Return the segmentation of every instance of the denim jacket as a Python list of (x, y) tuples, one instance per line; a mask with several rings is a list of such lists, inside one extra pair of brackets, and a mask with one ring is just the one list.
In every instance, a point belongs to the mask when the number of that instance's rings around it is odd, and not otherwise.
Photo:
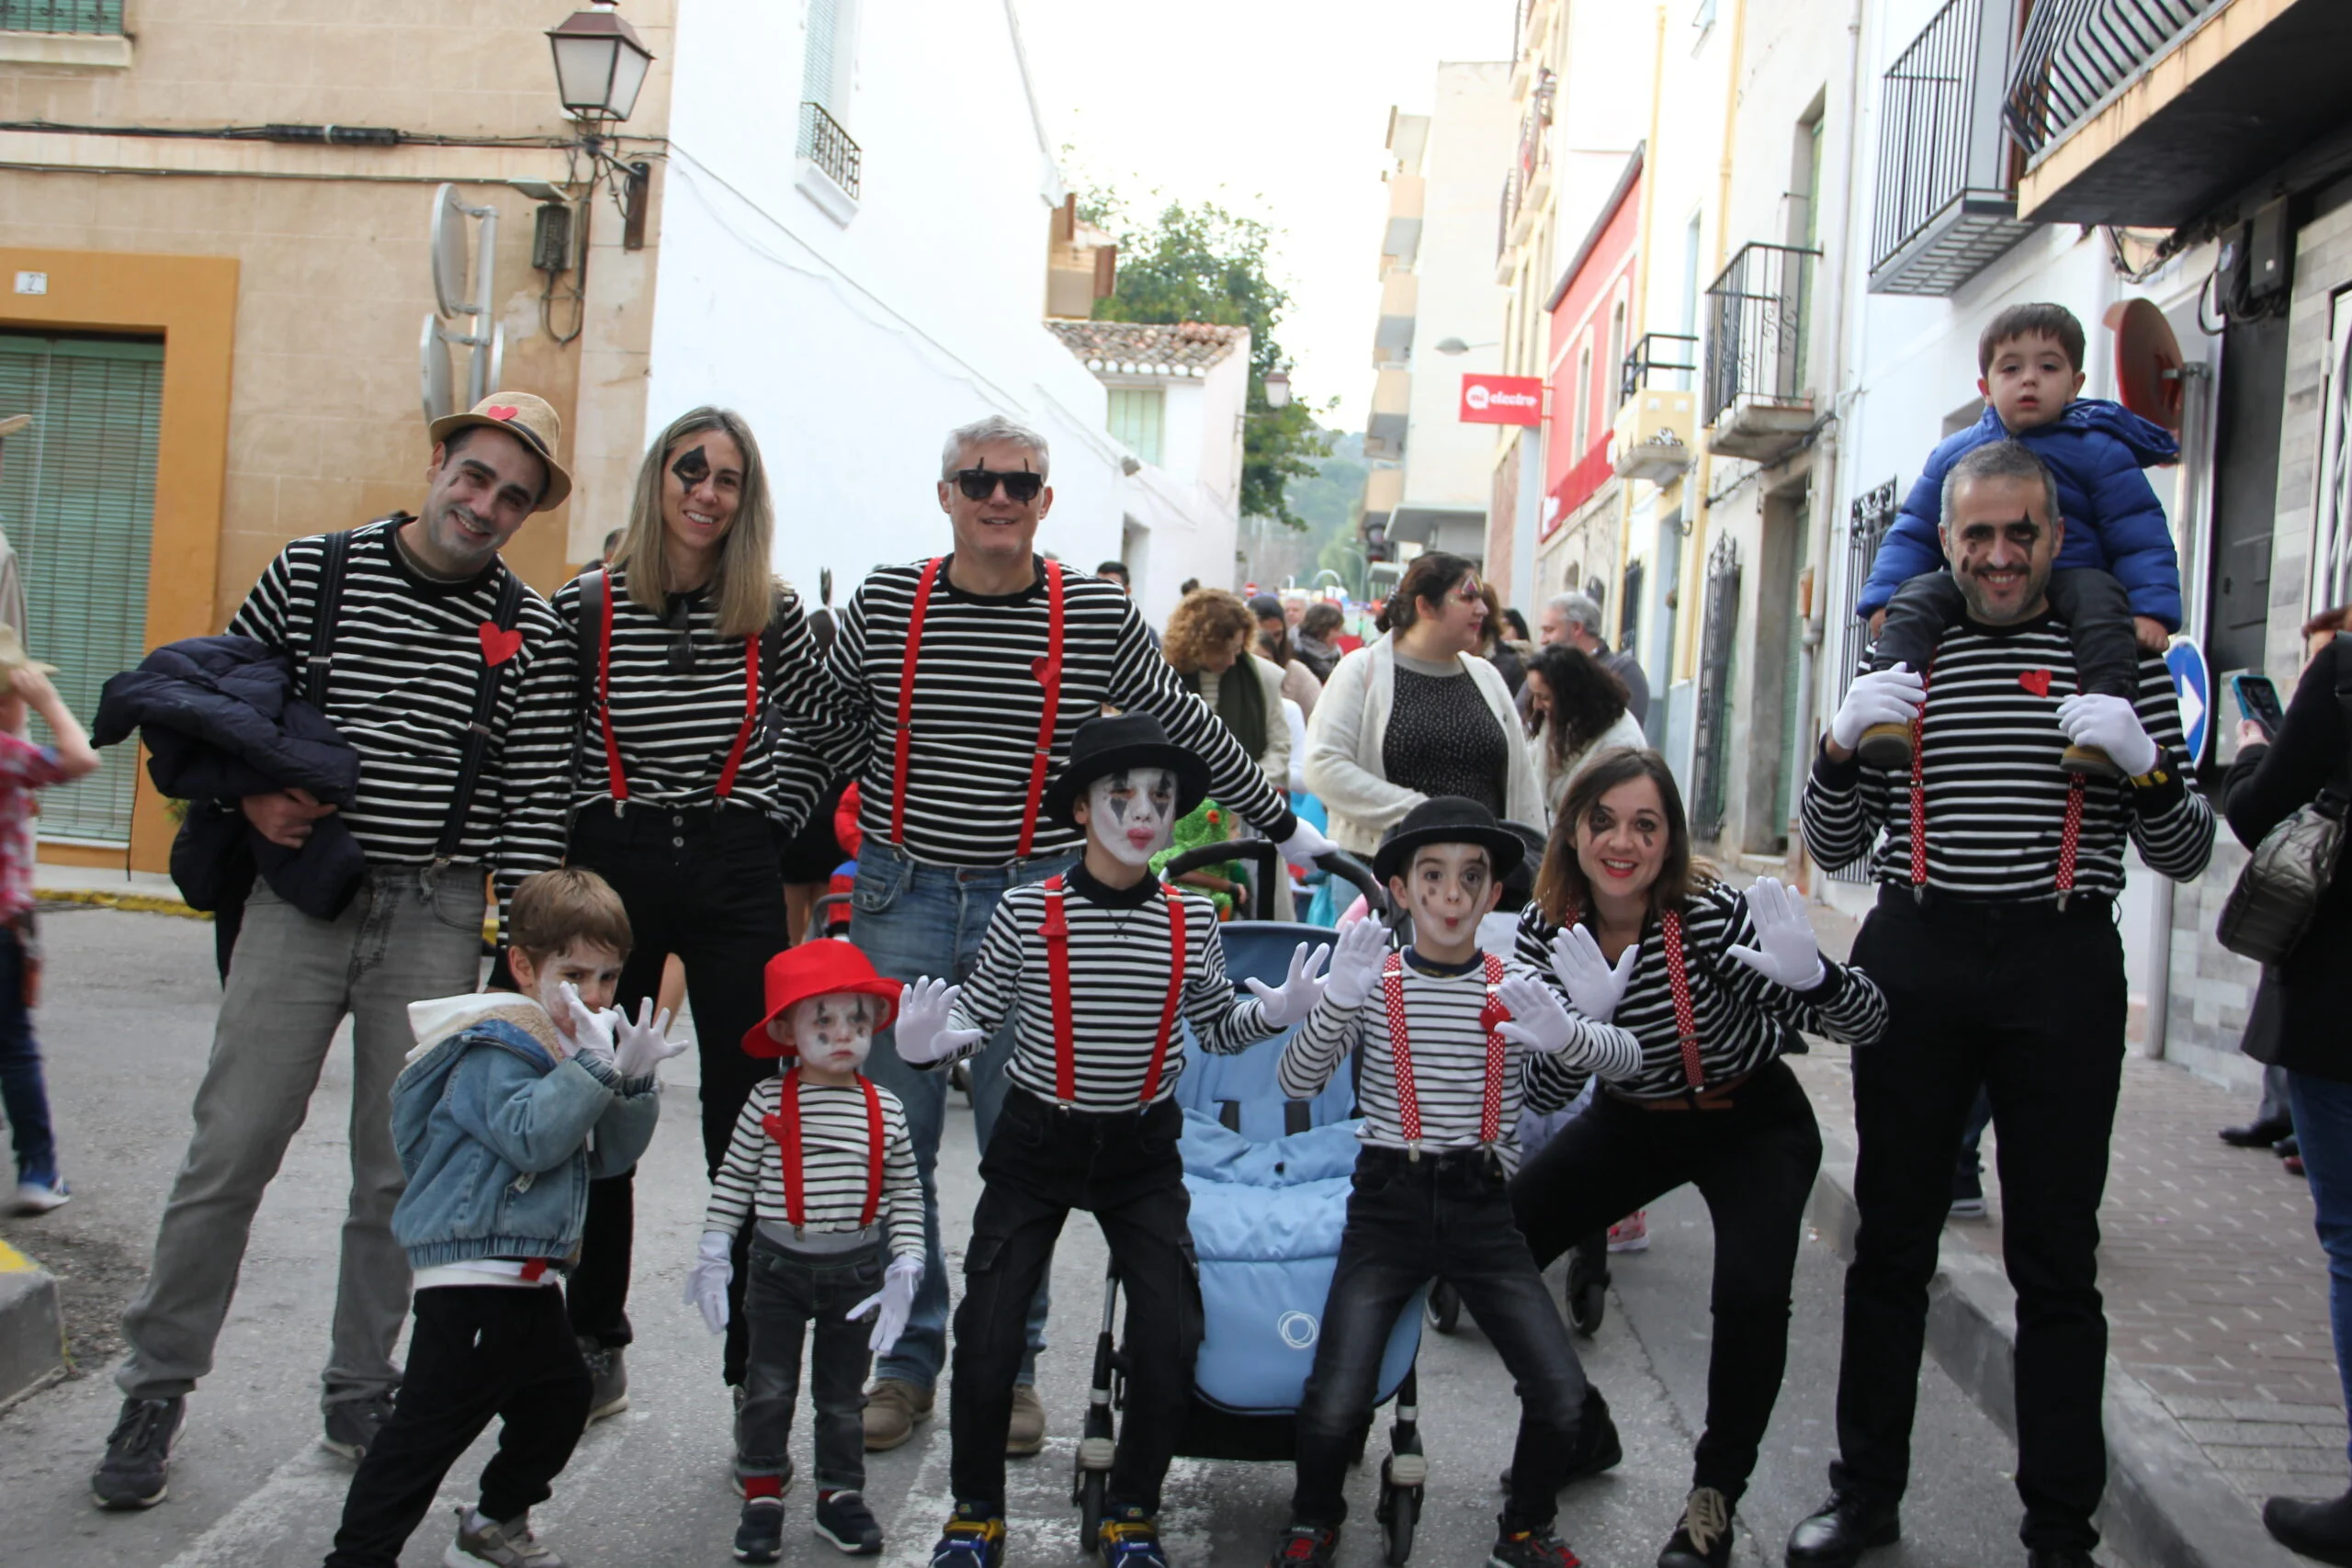
[(416, 1269), (481, 1258), (566, 1258), (577, 1249), (584, 1223), (589, 1180), (628, 1170), (650, 1144), (659, 1111), (658, 1082), (650, 1076), (621, 1080), (602, 1064), (566, 1053), (552, 1021), (536, 1000), (512, 993), (490, 992), (412, 1003), (410, 1019), (420, 1041), (391, 1090), (392, 1128), (408, 1184), (392, 1214), (392, 1229)]

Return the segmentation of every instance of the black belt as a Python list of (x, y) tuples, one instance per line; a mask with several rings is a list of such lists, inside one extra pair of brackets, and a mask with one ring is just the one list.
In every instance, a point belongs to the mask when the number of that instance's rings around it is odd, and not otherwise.
[(2114, 900), (2110, 895), (2075, 891), (2061, 904), (2055, 893), (2032, 898), (1973, 897), (1929, 886), (1916, 892), (1908, 884), (1881, 883), (1877, 901), (1881, 908), (1916, 910), (1940, 921), (1983, 925), (2039, 925), (2094, 919), (2112, 923)]

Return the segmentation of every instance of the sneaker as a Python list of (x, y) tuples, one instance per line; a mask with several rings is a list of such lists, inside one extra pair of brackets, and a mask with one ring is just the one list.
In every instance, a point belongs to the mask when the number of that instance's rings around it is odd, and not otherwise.
[(1883, 723), (1866, 727), (1856, 747), (1858, 757), (1866, 765), (1885, 770), (1908, 772), (1912, 759), (1912, 731), (1909, 723)]
[(456, 1538), (444, 1552), (443, 1568), (478, 1568), (481, 1564), (494, 1564), (498, 1568), (568, 1568), (562, 1558), (537, 1541), (529, 1528), (527, 1513), (505, 1523), (485, 1520), (479, 1531), (469, 1524), (473, 1509), (459, 1507)]
[(1973, 1196), (1958, 1196), (1951, 1201), (1947, 1217), (1956, 1220), (1981, 1220), (1987, 1217), (1988, 1208), (1985, 1198), (1980, 1194)]
[(1159, 1540), (1153, 1517), (1138, 1506), (1118, 1506), (1108, 1508), (1097, 1532), (1096, 1553), (1102, 1568), (1169, 1568), (1168, 1559)]
[(1005, 1450), (1007, 1457), (1027, 1457), (1039, 1453), (1045, 1445), (1046, 1431), (1046, 1411), (1033, 1385), (1017, 1383), (1014, 1388)]
[(65, 1204), (71, 1198), (70, 1189), (61, 1177), (42, 1180), (20, 1180), (16, 1191), (15, 1212), (21, 1215), (36, 1215), (48, 1213)]
[(592, 1380), (591, 1402), (587, 1420), (592, 1423), (621, 1413), (629, 1407), (624, 1346), (605, 1347), (592, 1338), (579, 1338), (578, 1346)]
[(363, 1460), (393, 1414), (394, 1395), (389, 1391), (334, 1404), (325, 1408), (322, 1446), (356, 1463)]
[(186, 1412), (183, 1396), (154, 1399), (125, 1398), (116, 1424), (107, 1438), (105, 1457), (91, 1477), (91, 1492), (96, 1506), (109, 1510), (141, 1510), (161, 1502), (167, 1495), (168, 1455)]
[(944, 1526), (930, 1561), (932, 1568), (1001, 1568), (1005, 1549), (1005, 1523), (1001, 1514), (986, 1514), (973, 1505), (959, 1503)]
[(1294, 1524), (1283, 1532), (1268, 1564), (1268, 1568), (1331, 1568), (1339, 1535), (1337, 1529), (1324, 1529)]
[(747, 1498), (741, 1509), (731, 1549), (734, 1559), (742, 1562), (769, 1563), (778, 1561), (782, 1551), (784, 1503), (780, 1495)]
[(933, 1416), (934, 1406), (934, 1392), (901, 1379), (882, 1377), (867, 1391), (863, 1415), (865, 1448), (869, 1451), (886, 1451), (909, 1441), (916, 1425)]
[(1645, 1210), (1637, 1210), (1609, 1228), (1607, 1249), (1611, 1254), (1646, 1251), (1650, 1244), (1645, 1220)]
[(1732, 1550), (1734, 1507), (1722, 1493), (1712, 1487), (1698, 1487), (1689, 1494), (1683, 1517), (1657, 1560), (1657, 1568), (1727, 1568)]
[(843, 1489), (820, 1493), (814, 1510), (813, 1526), (816, 1534), (844, 1553), (862, 1556), (878, 1556), (884, 1548), (882, 1529), (857, 1489)]
[(1499, 1533), (1487, 1558), (1487, 1568), (1582, 1568), (1581, 1559), (1547, 1526), (1538, 1530)]

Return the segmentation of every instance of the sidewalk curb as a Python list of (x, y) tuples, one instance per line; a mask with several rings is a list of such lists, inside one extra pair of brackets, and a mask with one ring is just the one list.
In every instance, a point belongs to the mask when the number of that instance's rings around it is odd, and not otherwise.
[(64, 1376), (67, 1371), (62, 1319), (55, 1280), (31, 1259), (5, 1242), (0, 1242), (0, 1411)]
[(36, 904), (70, 904), (141, 912), (151, 912), (208, 921), (214, 918), (209, 913), (198, 911), (179, 898), (133, 892), (117, 893), (104, 890), (40, 888), (37, 885), (35, 892)]
[[(2109, 1358), (2103, 1412), (2109, 1461), (2108, 1487), (2097, 1520), (2107, 1540), (2141, 1568), (2309, 1568), (2308, 1562), (2273, 1541), (2255, 1511), (2147, 1388)], [(2014, 1439), (2015, 1295), (1998, 1261), (1949, 1234), (1940, 1241), (1938, 1269), (1928, 1286), (1928, 1346), (1946, 1372)], [(1859, 1214), (1853, 1194), (1853, 1165), (1841, 1149), (1824, 1162), (1816, 1179), (1808, 1218), (1839, 1257), (1851, 1260)]]

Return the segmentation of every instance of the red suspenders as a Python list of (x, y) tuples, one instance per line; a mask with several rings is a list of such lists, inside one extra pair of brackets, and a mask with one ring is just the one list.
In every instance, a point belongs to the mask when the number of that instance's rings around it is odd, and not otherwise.
[[(601, 626), (598, 640), (598, 703), (611, 797), (624, 806), (629, 798), (629, 790), (611, 716), (610, 701), (610, 670), (614, 621), (614, 588), (608, 577), (601, 595)], [(749, 740), (756, 726), (759, 700), (760, 637), (757, 633), (746, 635), (746, 697), (744, 716), (715, 786), (715, 798), (722, 804), (729, 799)]]
[[(1923, 901), (1928, 876), (1923, 735), (1927, 689), (1933, 660), (1921, 672), (1923, 697), (1911, 727), (1909, 869), (1915, 901)], [(2054, 879), (2057, 908), (2064, 909), (2073, 889), (2078, 854), (2079, 836), (2086, 801), (2086, 776), (2078, 773), (2069, 775), (2069, 789)]]
[[(1070, 1109), (1076, 1100), (1074, 1029), (1068, 927), (1064, 912), (1065, 879), (1058, 875), (1043, 884), (1047, 911), (1039, 931), (1046, 948), (1053, 1008), (1056, 1056), (1056, 1099), (1061, 1109)], [(1148, 1107), (1158, 1094), (1185, 977), (1186, 928), (1182, 899), (1174, 888), (1161, 885), (1170, 926), (1170, 980), (1139, 1103)]]
[[(778, 1112), (763, 1119), (763, 1128), (779, 1145), (787, 1218), (797, 1236), (806, 1226), (806, 1200), (799, 1104), (799, 1075), (797, 1068), (783, 1076)], [(867, 1127), (867, 1187), (859, 1222), (860, 1229), (872, 1225), (878, 1212), (883, 1179), (885, 1135), (883, 1111), (876, 1085), (861, 1074), (855, 1078), (865, 1096)]]
[[(1392, 951), (1383, 964), (1382, 985), (1400, 1122), (1410, 1157), (1419, 1159), (1421, 1128), (1403, 990), (1403, 954)], [(1486, 1032), (1487, 1060), (1480, 1121), (1480, 1142), (1490, 1147), (1501, 1141), (1500, 1112), (1507, 1045), (1498, 1028), (1511, 1016), (1500, 1004), (1497, 992), (1505, 972), (1503, 961), (1492, 953), (1481, 953), (1487, 1000), (1479, 1020)]]
[(1703, 1088), (1704, 1077), (1695, 1023), (1695, 1013), (1689, 985), (1680, 911), (1670, 908), (1661, 916), (1662, 943), (1679, 1045), (1680, 1057), (1687, 1088), (1694, 1092)]
[[(1045, 570), (1048, 608), (1047, 652), (1033, 662), (1033, 670), (1043, 689), (1041, 717), (1031, 764), (1026, 804), (1017, 851), (1017, 859), (1029, 856), (1058, 718), (1065, 621), (1064, 586), (1061, 564), (1048, 559)], [(915, 674), (926, 611), (944, 558), (932, 558), (922, 568), (911, 605), (899, 686), (890, 840), (895, 844), (903, 844)]]

